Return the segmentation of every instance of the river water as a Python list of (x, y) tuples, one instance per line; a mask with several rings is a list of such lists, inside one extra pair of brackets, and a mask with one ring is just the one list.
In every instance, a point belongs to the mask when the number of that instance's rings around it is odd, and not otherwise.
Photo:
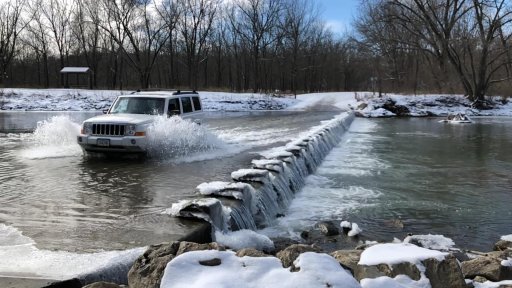
[[(39, 249), (60, 250), (79, 252), (88, 252), (136, 247), (177, 239), (191, 230), (196, 224), (161, 214), (164, 210), (180, 200), (198, 196), (194, 188), (203, 182), (212, 181), (229, 181), (231, 172), (243, 168), (250, 168), (250, 162), (258, 152), (288, 142), (324, 120), (331, 119), (336, 113), (261, 112), (257, 113), (214, 113), (205, 115), (200, 133), (196, 134), (177, 129), (170, 138), (181, 140), (166, 144), (181, 145), (186, 148), (205, 141), (215, 142), (216, 147), (190, 154), (166, 157), (167, 147), (152, 147), (161, 150), (157, 157), (150, 159), (101, 159), (84, 157), (75, 141), (80, 122), (97, 113), (52, 113), (16, 112), (0, 114), (0, 223), (16, 228), (34, 241)], [(35, 133), (15, 133), (19, 131), (31, 131), (38, 127), (37, 121), (42, 121)], [(163, 120), (162, 127), (167, 125), (180, 126)]]
[[(194, 227), (193, 223), (169, 217), (160, 213), (179, 200), (197, 197), (195, 186), (205, 181), (227, 181), (234, 170), (250, 167), (250, 162), (262, 151), (288, 142), (324, 120), (331, 119), (335, 113), (273, 112), (251, 113), (213, 113), (205, 115), (203, 137), (198, 141), (214, 141), (219, 147), (180, 157), (158, 157), (146, 160), (86, 158), (74, 142), (79, 122), (96, 113), (49, 113), (16, 112), (0, 114), (0, 223), (18, 229), (41, 249), (89, 252), (137, 247), (178, 238)], [(512, 212), (510, 208), (512, 181), (509, 175), (512, 168), (512, 118), (478, 118), (472, 125), (453, 125), (437, 123), (437, 119), (356, 119), (337, 147), (330, 153), (314, 175), (308, 177), (306, 186), (293, 201), (286, 216), (278, 219), (279, 225), (263, 231), (270, 235), (296, 235), (307, 226), (321, 220), (349, 220), (359, 223), (369, 239), (390, 240), (394, 237), (403, 238), (407, 233), (422, 234), (442, 234), (454, 239), (459, 247), (485, 250), (502, 235), (512, 233)], [(35, 133), (18, 133), (35, 129), (41, 120), (46, 120)]]
[(512, 176), (512, 118), (477, 118), (472, 125), (455, 125), (438, 123), (436, 118), (382, 119), (365, 119), (357, 118), (341, 142), (326, 158), (315, 174), (308, 177), (306, 186), (292, 202), (287, 216), (279, 219), (279, 225), (262, 231), (270, 235), (291, 235), (296, 237), (304, 228), (322, 220), (347, 220), (358, 223), (363, 230), (363, 235), (370, 239), (390, 241), (395, 237), (402, 239), (409, 233), (418, 234), (442, 234), (453, 239), (457, 247), (488, 251), (501, 235), (512, 234)]

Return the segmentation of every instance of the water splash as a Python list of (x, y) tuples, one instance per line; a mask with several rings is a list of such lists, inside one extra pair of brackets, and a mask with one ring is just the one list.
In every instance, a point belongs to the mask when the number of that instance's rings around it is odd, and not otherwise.
[(82, 153), (80, 147), (76, 142), (76, 138), (79, 134), (80, 129), (80, 125), (72, 120), (69, 116), (54, 116), (47, 120), (39, 121), (36, 129), (30, 137), (30, 148), (26, 149), (22, 152), (22, 157), (30, 159), (37, 159), (78, 156)]
[(226, 147), (226, 143), (221, 140), (206, 127), (197, 124), (191, 121), (185, 120), (178, 116), (174, 116), (169, 118), (165, 117), (159, 117), (148, 127), (147, 134), (147, 145), (148, 153), (152, 158), (167, 159), (171, 158), (178, 159), (195, 154), (209, 152), (222, 149)]

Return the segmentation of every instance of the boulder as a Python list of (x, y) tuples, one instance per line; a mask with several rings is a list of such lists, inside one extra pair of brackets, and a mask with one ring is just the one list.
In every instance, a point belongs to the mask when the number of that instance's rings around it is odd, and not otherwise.
[(474, 259), (468, 261), (462, 262), (461, 266), (464, 277), (472, 279), (478, 276), (481, 276), (486, 278), (493, 282), (497, 282), (505, 280), (512, 280), (512, 267), (504, 266), (501, 265), (501, 261), (504, 260), (500, 255), (505, 255), (503, 254), (493, 253), (489, 253), (488, 256), (485, 256)]
[(143, 287), (145, 288), (160, 287), (160, 283), (163, 273), (168, 263), (175, 257), (179, 255), (190, 251), (207, 250), (224, 250), (224, 248), (216, 243), (199, 244), (185, 241), (179, 242), (178, 241), (171, 243), (165, 243), (150, 246), (146, 252), (137, 259), (131, 268), (128, 274), (128, 281), (129, 287), (134, 288)]
[(317, 228), (326, 236), (332, 236), (339, 235), (339, 232), (338, 225), (337, 225), (332, 222), (328, 221), (324, 221), (316, 224)]
[(236, 255), (239, 257), (249, 256), (250, 257), (268, 257), (271, 255), (268, 255), (261, 251), (257, 250), (253, 248), (245, 248), (236, 252)]
[(294, 244), (277, 253), (276, 257), (280, 259), (284, 268), (292, 267), (292, 270), (294, 270), (293, 263), (300, 254), (307, 252), (322, 252), (317, 248), (313, 246), (300, 244)]
[(512, 249), (512, 241), (500, 240), (494, 245), (494, 251), (504, 251), (508, 249)]
[(401, 105), (397, 105), (396, 102), (390, 99), (389, 99), (384, 103), (385, 104), (381, 107), (395, 114), (400, 117), (403, 116), (408, 116), (410, 113), (410, 111), (408, 107)]
[[(274, 242), (275, 252), (276, 254), (281, 251), (292, 245), (297, 244), (299, 244), (299, 242), (295, 240), (287, 238), (281, 237), (277, 237), (279, 238), (274, 238), (270, 239)], [(274, 253), (271, 254), (275, 255)]]
[(446, 287), (459, 288), (465, 288), (466, 284), (461, 269), (459, 265), (456, 257), (452, 255), (447, 255), (444, 260), (440, 261), (436, 259), (427, 259), (422, 262), (426, 269), (425, 273), (430, 282), (432, 288), (442, 288)]
[(176, 257), (184, 253), (192, 251), (212, 250), (225, 251), (225, 248), (221, 245), (215, 242), (203, 244), (193, 243), (195, 242), (188, 242), (185, 241), (181, 242), (178, 249), (176, 253)]
[(139, 287), (159, 287), (162, 275), (167, 263), (174, 258), (180, 245), (180, 242), (174, 242), (172, 243), (164, 243), (156, 245), (151, 245), (146, 252), (137, 259), (128, 273), (128, 282), (129, 286), (134, 288)]
[(380, 264), (376, 265), (370, 265), (372, 266), (364, 265), (357, 265), (355, 269), (354, 270), (354, 277), (359, 281), (366, 278), (371, 278), (371, 279), (380, 277), (385, 276), (391, 277), (392, 271), (390, 267), (386, 264)]
[(90, 284), (83, 287), (84, 288), (120, 288), (123, 287), (119, 285), (114, 283), (108, 282), (96, 282), (91, 284)]
[(360, 259), (360, 257), (363, 251), (361, 250), (339, 250), (331, 253), (330, 255), (338, 261), (342, 267), (351, 271), (352, 275), (354, 272)]

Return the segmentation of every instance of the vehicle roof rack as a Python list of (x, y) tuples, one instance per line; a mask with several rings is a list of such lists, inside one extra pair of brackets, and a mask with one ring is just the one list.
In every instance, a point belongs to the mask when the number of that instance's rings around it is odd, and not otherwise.
[(178, 90), (172, 94), (175, 95), (181, 95), (192, 94), (196, 94), (198, 93), (194, 90), (190, 91), (185, 91)]

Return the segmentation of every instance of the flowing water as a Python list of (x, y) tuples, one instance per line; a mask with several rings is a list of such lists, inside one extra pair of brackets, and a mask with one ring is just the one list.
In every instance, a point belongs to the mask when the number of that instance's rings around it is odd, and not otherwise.
[[(238, 169), (250, 167), (250, 162), (258, 152), (290, 141), (322, 121), (332, 118), (335, 113), (296, 113), (281, 112), (241, 113), (214, 113), (205, 115), (202, 126), (192, 131), (190, 123), (174, 119), (161, 119), (152, 128), (151, 159), (107, 159), (85, 158), (75, 141), (80, 121), (94, 115), (90, 113), (44, 113), (17, 112), (0, 114), (0, 204), (0, 223), (15, 227), (42, 249), (88, 252), (136, 247), (176, 239), (184, 235), (198, 224), (174, 218), (161, 213), (179, 200), (196, 197), (195, 187), (205, 181), (229, 181), (231, 172)], [(30, 133), (13, 133), (21, 130), (34, 132)]]
[(488, 251), (500, 236), (512, 233), (512, 180), (510, 173), (512, 166), (512, 118), (477, 118), (474, 124), (466, 125), (439, 124), (436, 119), (363, 119), (357, 118), (337, 147), (332, 150), (315, 174), (308, 177), (305, 188), (294, 199), (285, 217), (278, 219), (279, 225), (262, 231), (270, 235), (291, 235), (297, 237), (304, 228), (322, 220), (347, 220), (359, 223), (367, 238), (390, 241), (394, 237), (403, 238), (407, 233), (420, 234), (442, 234), (453, 239), (459, 247)]

